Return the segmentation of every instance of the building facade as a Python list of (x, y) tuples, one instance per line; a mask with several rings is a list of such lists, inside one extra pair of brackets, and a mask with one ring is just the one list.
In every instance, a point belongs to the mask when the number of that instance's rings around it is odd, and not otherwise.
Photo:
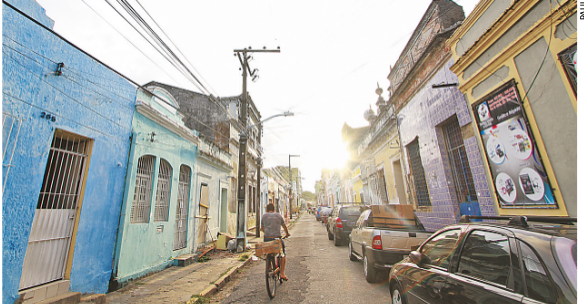
[(483, 163), (482, 168), (487, 176), (486, 183), (493, 194), (493, 202), (500, 215), (536, 215), (577, 216), (577, 139), (577, 92), (576, 79), (577, 27), (577, 1), (480, 1), (473, 12), (449, 40), (447, 45), (452, 51), (454, 63), (450, 68), (458, 77), (459, 86), (471, 111), (470, 124), (476, 134), (480, 134), (477, 151)]
[(3, 183), (2, 187), (3, 259), (2, 275), (3, 303), (13, 303), (19, 299), (30, 298), (37, 302), (69, 291), (85, 293), (106, 293), (111, 274), (116, 232), (123, 195), (123, 187), (130, 144), (131, 127), (136, 98), (136, 85), (61, 37), (53, 31), (53, 21), (46, 16), (43, 8), (35, 1), (5, 1), (2, 6), (2, 44)]
[(197, 170), (195, 166), (200, 139), (195, 132), (185, 127), (176, 101), (169, 92), (160, 87), (150, 86), (145, 90), (139, 89), (132, 126), (131, 149), (129, 155), (124, 194), (119, 223), (110, 289), (115, 290), (135, 279), (161, 270), (173, 264), (173, 259), (183, 254), (194, 252), (198, 243), (197, 232), (201, 230), (198, 223), (200, 201), (196, 195), (199, 191)]

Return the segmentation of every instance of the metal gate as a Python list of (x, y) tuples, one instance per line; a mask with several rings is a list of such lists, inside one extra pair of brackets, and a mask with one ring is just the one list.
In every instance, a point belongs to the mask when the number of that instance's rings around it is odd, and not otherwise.
[(179, 189), (176, 214), (175, 232), (174, 245), (174, 250), (182, 249), (186, 247), (186, 231), (188, 203), (189, 196), (190, 180), (191, 170), (186, 166), (182, 165), (180, 169), (179, 184)]
[(24, 261), (22, 274), (19, 289), (24, 289), (64, 278), (67, 261), (80, 193), (84, 182), (84, 175), (90, 144), (90, 140), (64, 131), (56, 130), (49, 153), (48, 160), (41, 189), (38, 200)]

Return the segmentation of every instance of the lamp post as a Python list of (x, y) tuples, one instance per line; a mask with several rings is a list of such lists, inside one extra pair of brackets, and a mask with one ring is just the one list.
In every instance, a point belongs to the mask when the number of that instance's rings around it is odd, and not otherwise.
[(289, 153), (289, 181), (290, 185), (289, 194), (289, 207), (290, 219), (292, 219), (292, 187), (291, 162), (291, 157), (300, 157), (300, 155), (290, 155)]

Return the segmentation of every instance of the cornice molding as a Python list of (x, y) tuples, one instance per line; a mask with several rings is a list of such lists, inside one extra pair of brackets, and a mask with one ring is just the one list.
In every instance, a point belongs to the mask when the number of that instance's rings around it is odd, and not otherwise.
[[(516, 40), (500, 51), (496, 56), (492, 57), (490, 61), (485, 64), (465, 81), (461, 80), (461, 84), (458, 89), (463, 92), (470, 90), (476, 85), (491, 75), (497, 68), (501, 66), (512, 56), (519, 53), (531, 45), (529, 42), (534, 42), (542, 36), (542, 34), (552, 26), (552, 19), (554, 24), (558, 24), (564, 21), (569, 13), (576, 10), (576, 2), (565, 2), (554, 10), (543, 17), (534, 25), (522, 34), (518, 36)], [(451, 68), (456, 75), (461, 75), (455, 71)], [(516, 43), (519, 41), (526, 42), (524, 43)]]
[(200, 139), (189, 129), (185, 127), (180, 125), (161, 112), (154, 108), (150, 104), (142, 102), (138, 99), (136, 102), (136, 111), (141, 114), (160, 125), (178, 135), (184, 139), (196, 145), (200, 145)]

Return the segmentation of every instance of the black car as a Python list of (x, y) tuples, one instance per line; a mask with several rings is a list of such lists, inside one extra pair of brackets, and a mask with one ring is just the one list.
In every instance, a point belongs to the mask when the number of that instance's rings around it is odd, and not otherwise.
[[(408, 257), (393, 266), (389, 278), (393, 304), (441, 303), (577, 303), (576, 281), (577, 271), (577, 244), (576, 240), (577, 230), (573, 218), (515, 216), (507, 223), (496, 221), (511, 217), (496, 217), (464, 216), (459, 224), (446, 227), (436, 232), (421, 245), (418, 251), (412, 251)], [(470, 222), (469, 218), (490, 219), (490, 222)]]
[(350, 233), (355, 226), (355, 223), (361, 214), (362, 208), (361, 206), (341, 206), (335, 206), (329, 216), (327, 226), (327, 231), (329, 240), (334, 240), (334, 245), (337, 246), (341, 245), (341, 243), (348, 242)]

